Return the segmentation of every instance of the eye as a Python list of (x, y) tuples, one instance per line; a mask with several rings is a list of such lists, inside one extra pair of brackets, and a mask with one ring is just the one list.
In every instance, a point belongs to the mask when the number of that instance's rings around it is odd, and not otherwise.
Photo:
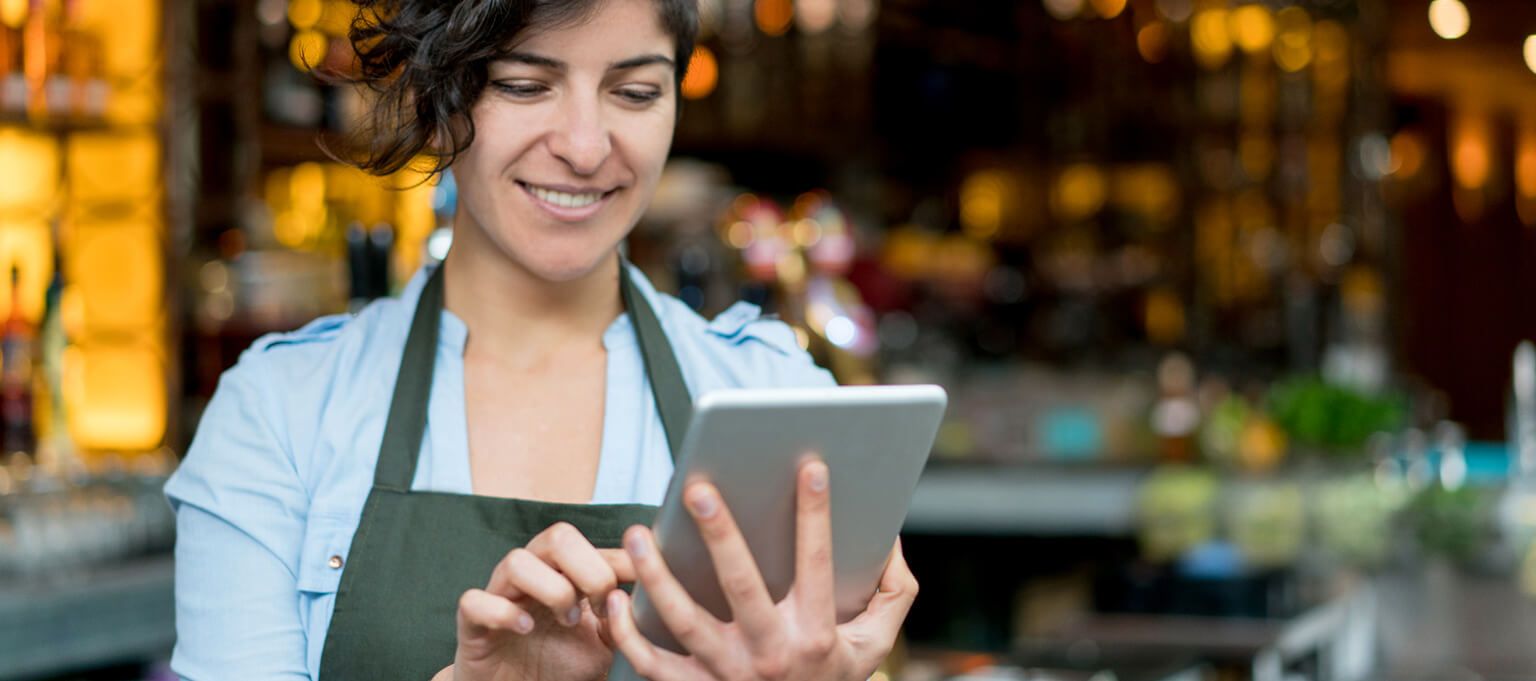
[(499, 91), (515, 98), (530, 99), (546, 92), (550, 89), (541, 83), (526, 81), (495, 81), (490, 84)]
[(622, 88), (615, 91), (620, 98), (629, 103), (639, 105), (648, 104), (655, 101), (661, 97), (660, 90), (641, 88)]

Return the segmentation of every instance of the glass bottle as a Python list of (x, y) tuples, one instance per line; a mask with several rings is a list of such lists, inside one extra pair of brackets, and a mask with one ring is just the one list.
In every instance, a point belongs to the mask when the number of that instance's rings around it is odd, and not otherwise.
[(33, 424), (33, 345), (36, 332), (22, 310), (19, 269), (13, 265), (11, 269), (11, 306), (10, 313), (0, 328), (0, 449), (9, 456), (19, 453), (30, 455), (35, 451), (36, 439)]

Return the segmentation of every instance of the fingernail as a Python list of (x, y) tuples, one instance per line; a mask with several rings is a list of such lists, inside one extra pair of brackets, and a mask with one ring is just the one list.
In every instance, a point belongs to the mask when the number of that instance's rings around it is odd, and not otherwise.
[(518, 633), (525, 634), (532, 632), (534, 625), (534, 621), (530, 614), (522, 613), (516, 619), (514, 627)]
[(633, 558), (638, 560), (645, 558), (647, 549), (644, 539), (639, 533), (631, 533), (625, 542), (626, 547)]
[(828, 472), (825, 464), (812, 464), (809, 480), (809, 485), (811, 490), (817, 492), (825, 491), (827, 487), (827, 476)]
[(579, 623), (581, 618), (581, 608), (578, 606), (574, 606), (565, 613), (565, 624), (573, 626)]
[(717, 508), (717, 504), (713, 494), (706, 492), (696, 492), (690, 496), (689, 504), (696, 516), (703, 518), (709, 518), (715, 515)]
[(623, 592), (616, 590), (611, 592), (606, 600), (606, 607), (608, 612), (618, 612), (621, 607), (621, 601)]

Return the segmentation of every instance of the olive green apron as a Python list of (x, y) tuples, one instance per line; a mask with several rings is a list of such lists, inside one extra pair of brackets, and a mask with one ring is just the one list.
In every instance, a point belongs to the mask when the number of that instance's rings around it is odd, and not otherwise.
[[(557, 521), (571, 522), (597, 547), (620, 547), (622, 531), (634, 524), (650, 524), (657, 507), (639, 504), (595, 505), (559, 503), (411, 490), (425, 425), (443, 302), (442, 267), (437, 268), (424, 285), (409, 332), (385, 428), (373, 485), (368, 497), (340, 581), (331, 622), (322, 653), (320, 678), (327, 681), (395, 679), (425, 681), (453, 662), (456, 648), (456, 611), (459, 598), (467, 589), (484, 587), (499, 560)], [(631, 317), (674, 462), (691, 413), (691, 399), (670, 345), (651, 307), (631, 281), (626, 263), (621, 261), (621, 297)]]

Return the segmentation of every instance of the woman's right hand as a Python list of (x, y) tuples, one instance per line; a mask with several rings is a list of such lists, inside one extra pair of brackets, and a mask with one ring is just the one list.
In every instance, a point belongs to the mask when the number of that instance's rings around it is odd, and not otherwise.
[(576, 527), (562, 521), (541, 532), (524, 547), (510, 551), (496, 566), (484, 589), (469, 589), (459, 600), (457, 618), (457, 647), (454, 665), (441, 671), (433, 680), (478, 681), (587, 681), (604, 677), (613, 656), (594, 605), (601, 609), (609, 592), (635, 579), (633, 564), (621, 549), (596, 549)]

